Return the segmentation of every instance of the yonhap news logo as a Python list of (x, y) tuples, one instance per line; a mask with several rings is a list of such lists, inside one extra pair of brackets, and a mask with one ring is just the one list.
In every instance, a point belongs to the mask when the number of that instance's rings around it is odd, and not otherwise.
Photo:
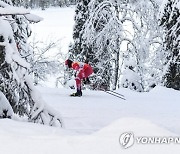
[(119, 138), (119, 142), (122, 148), (125, 149), (126, 149), (132, 146), (136, 143), (137, 144), (143, 144), (141, 145), (146, 144), (179, 144), (180, 146), (180, 137), (172, 136), (166, 136), (168, 137), (162, 136), (163, 137), (157, 136), (142, 136), (136, 137), (133, 132), (125, 132), (121, 134)]
[(134, 138), (134, 133), (130, 132), (126, 132), (122, 134), (121, 134), (119, 138), (119, 142), (121, 146), (125, 149), (129, 148), (130, 147), (134, 144), (135, 139)]

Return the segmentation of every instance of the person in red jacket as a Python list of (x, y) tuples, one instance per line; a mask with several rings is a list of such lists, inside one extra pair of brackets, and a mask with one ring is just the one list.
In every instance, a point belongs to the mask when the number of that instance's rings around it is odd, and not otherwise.
[(85, 84), (91, 83), (90, 82), (88, 77), (93, 73), (93, 69), (92, 68), (89, 64), (81, 62), (73, 62), (72, 60), (68, 59), (65, 61), (65, 65), (69, 67), (67, 68), (71, 68), (77, 71), (75, 79), (76, 83), (77, 92), (70, 95), (73, 96), (80, 96), (78, 97), (82, 96), (81, 83), (81, 82), (83, 79)]

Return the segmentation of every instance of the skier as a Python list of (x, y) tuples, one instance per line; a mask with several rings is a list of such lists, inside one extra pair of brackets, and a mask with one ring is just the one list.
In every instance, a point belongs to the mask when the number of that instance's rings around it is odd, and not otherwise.
[(65, 61), (65, 65), (69, 68), (71, 68), (77, 71), (76, 73), (76, 77), (75, 77), (77, 92), (70, 95), (71, 96), (77, 97), (75, 96), (77, 96), (81, 97), (82, 95), (81, 84), (81, 80), (85, 81), (84, 82), (84, 84), (90, 84), (89, 78), (88, 77), (93, 73), (93, 69), (92, 68), (89, 64), (81, 62), (73, 62), (72, 60), (68, 59)]

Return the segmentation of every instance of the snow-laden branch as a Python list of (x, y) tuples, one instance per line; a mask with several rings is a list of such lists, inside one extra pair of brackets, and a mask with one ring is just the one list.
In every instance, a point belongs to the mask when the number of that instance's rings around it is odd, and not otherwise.
[(32, 109), (31, 110), (30, 114), (29, 121), (35, 122), (39, 120), (41, 120), (40, 122), (43, 124), (53, 126), (58, 126), (62, 127), (62, 119), (60, 117), (59, 113), (58, 113), (46, 104), (44, 100), (42, 99), (41, 95), (37, 89), (36, 89), (32, 83), (30, 78), (28, 77), (30, 76), (26, 76), (25, 79), (26, 84), (30, 90), (30, 93), (32, 98), (34, 102), (34, 105)]
[[(91, 43), (98, 38), (100, 37), (98, 36), (103, 36), (106, 30), (107, 31), (111, 33), (112, 29), (115, 29), (112, 27), (116, 26), (118, 27), (122, 25), (119, 24), (119, 21), (115, 15), (114, 16), (114, 11), (115, 9), (111, 2), (107, 1), (103, 1), (105, 2), (100, 3), (95, 9), (91, 8), (93, 11), (89, 18), (84, 25), (84, 35), (83, 35), (86, 40), (91, 42)], [(116, 28), (115, 36), (116, 35), (121, 33), (118, 28)], [(99, 31), (97, 31), (98, 27), (102, 26), (101, 27)], [(102, 10), (106, 9), (105, 10), (105, 11)], [(109, 17), (104, 17), (107, 16)], [(103, 20), (103, 24), (102, 22)]]
[(62, 122), (58, 113), (51, 109), (41, 97), (39, 93), (34, 86), (33, 83), (32, 79), (30, 79), (29, 74), (29, 70), (30, 66), (28, 62), (27, 62), (20, 56), (20, 52), (17, 48), (13, 33), (12, 28), (10, 24), (7, 20), (4, 20), (5, 17), (0, 17), (0, 22), (1, 26), (0, 33), (0, 61), (1, 69), (0, 74), (1, 80), (0, 89), (7, 98), (8, 101), (10, 102), (14, 112), (20, 115), (24, 116), (28, 116), (29, 120), (29, 121), (39, 123), (45, 124), (53, 126), (58, 126), (62, 127)]
[(18, 7), (12, 6), (4, 2), (0, 1), (0, 16), (11, 15), (24, 15), (27, 20), (32, 23), (36, 23), (41, 21), (44, 19), (36, 15), (32, 14), (31, 14), (29, 9), (26, 9), (22, 7)]
[(14, 114), (13, 110), (9, 102), (3, 93), (0, 91), (0, 118), (12, 118)]
[(4, 8), (0, 7), (0, 16), (7, 15), (23, 15), (30, 14), (30, 10), (28, 10), (24, 8), (15, 7), (11, 6), (7, 6)]
[(27, 20), (31, 23), (37, 23), (43, 20), (43, 18), (38, 16), (31, 13), (30, 14), (26, 14), (24, 15)]
[[(31, 101), (26, 103), (30, 105), (31, 107), (31, 109), (28, 114), (29, 120), (29, 121), (33, 122), (40, 123), (53, 126), (58, 126), (62, 127), (62, 120), (60, 119), (60, 115), (54, 110), (46, 104), (44, 100), (42, 99), (41, 95), (36, 89), (33, 84), (32, 80), (31, 80), (27, 71), (26, 64), (24, 63), (23, 65), (21, 57), (20, 56), (17, 51), (16, 51), (12, 52), (13, 50), (10, 45), (7, 44), (5, 45), (9, 47), (6, 47), (5, 53), (6, 51), (5, 62), (9, 67), (12, 71), (12, 73), (11, 75), (13, 79), (16, 79), (17, 83), (18, 84), (22, 87), (20, 88), (25, 88), (27, 93), (29, 93), (29, 97)], [(16, 58), (14, 58), (14, 56), (15, 52), (16, 52)], [(19, 66), (18, 67), (18, 68), (15, 67)], [(4, 44), (3, 45), (5, 48)], [(15, 64), (16, 62), (16, 66)]]

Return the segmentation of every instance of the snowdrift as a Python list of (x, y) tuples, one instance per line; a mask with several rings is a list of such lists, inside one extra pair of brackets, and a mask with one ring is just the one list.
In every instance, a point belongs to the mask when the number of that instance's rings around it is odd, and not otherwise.
[(74, 92), (69, 89), (58, 89), (37, 87), (48, 104), (60, 112), (63, 121), (64, 128), (44, 126), (43, 125), (24, 122), (20, 122), (7, 119), (0, 120), (0, 136), (1, 152), (8, 154), (22, 154), (27, 153), (32, 154), (52, 154), (61, 153), (68, 154), (72, 153), (77, 154), (91, 153), (96, 154), (116, 154), (123, 153), (127, 154), (154, 153), (156, 154), (163, 153), (169, 154), (176, 153), (180, 150), (179, 144), (170, 143), (170, 144), (141, 144), (134, 143), (131, 147), (124, 149), (119, 142), (121, 134), (125, 132), (132, 132), (135, 137), (142, 136), (177, 137), (180, 133), (180, 123), (179, 125), (180, 114), (178, 111), (179, 107), (179, 103), (178, 101), (180, 97), (179, 92), (174, 90), (161, 87), (157, 87), (148, 93), (139, 93), (125, 89), (120, 89), (116, 92), (119, 92), (126, 96), (126, 101), (117, 98), (100, 91), (93, 91), (85, 90), (82, 97), (75, 98), (69, 97), (69, 93)]

